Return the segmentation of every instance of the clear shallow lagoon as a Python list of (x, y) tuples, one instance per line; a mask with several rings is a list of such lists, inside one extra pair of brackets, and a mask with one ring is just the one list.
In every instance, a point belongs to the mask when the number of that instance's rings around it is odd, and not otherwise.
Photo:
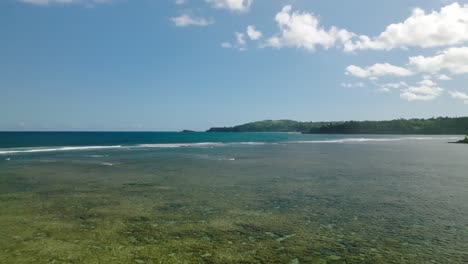
[(437, 136), (308, 135), (279, 133), (0, 133), (0, 259), (2, 263), (468, 263), (468, 146), (446, 143), (463, 137)]

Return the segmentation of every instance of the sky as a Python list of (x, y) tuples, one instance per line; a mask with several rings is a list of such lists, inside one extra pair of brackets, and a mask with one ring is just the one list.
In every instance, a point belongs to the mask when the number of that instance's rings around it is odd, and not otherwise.
[(349, 1), (341, 0), (314, 1), (309, 0), (34, 0), (1, 0), (0, 5), (0, 130), (95, 130), (176, 131), (184, 129), (204, 130), (214, 126), (229, 126), (265, 119), (290, 119), (302, 121), (381, 120), (404, 118), (426, 118), (436, 116), (468, 116), (468, 1), (424, 0), (396, 0), (392, 1), (360, 0)]

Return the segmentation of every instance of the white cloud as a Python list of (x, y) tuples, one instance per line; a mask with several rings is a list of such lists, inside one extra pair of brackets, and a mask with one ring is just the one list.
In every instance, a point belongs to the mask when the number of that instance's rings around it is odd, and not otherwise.
[(468, 104), (468, 95), (465, 93), (457, 91), (449, 91), (449, 95), (450, 94), (452, 98), (461, 100), (466, 104)]
[(342, 86), (340, 87), (349, 88), (353, 88), (358, 87), (360, 88), (365, 87), (365, 84), (361, 82), (349, 83), (344, 83), (344, 82), (340, 84)]
[(184, 4), (188, 1), (186, 0), (175, 0), (175, 4), (180, 5)]
[(455, 75), (460, 74), (464, 74), (468, 73), (468, 47), (452, 47), (440, 52), (436, 55), (431, 57), (418, 56), (409, 58), (409, 65), (415, 69), (420, 72), (424, 72), (434, 74), (438, 73), (442, 71), (446, 71), (451, 74)]
[(409, 86), (406, 82), (400, 81), (402, 82), (390, 83), (377, 84), (378, 88), (378, 90), (384, 92), (388, 92), (392, 90), (400, 89), (404, 87), (409, 87)]
[(216, 8), (225, 9), (232, 11), (241, 12), (247, 12), (252, 4), (253, 0), (204, 0), (209, 3)]
[(445, 74), (441, 74), (436, 77), (438, 78), (436, 79), (445, 81), (449, 80), (451, 80), (453, 79), (449, 76)]
[(236, 40), (238, 44), (244, 46), (242, 45), (246, 45), (245, 36), (245, 34), (244, 33), (236, 32), (235, 32)]
[(91, 5), (98, 4), (109, 3), (113, 0), (17, 0), (24, 3), (25, 3), (45, 6), (53, 4), (63, 4), (61, 5), (70, 4), (78, 4)]
[(319, 46), (326, 49), (338, 45), (342, 45), (345, 51), (351, 51), (371, 49), (378, 50), (387, 50), (398, 48), (420, 47), (425, 48), (444, 46), (456, 45), (468, 42), (468, 5), (463, 5), (454, 3), (443, 7), (438, 11), (434, 11), (427, 13), (423, 10), (419, 8), (414, 9), (410, 17), (400, 23), (390, 24), (378, 37), (371, 37), (364, 35), (359, 36), (345, 29), (340, 29), (334, 26), (328, 29), (320, 25), (320, 21), (313, 13), (293, 11), (291, 5), (284, 6), (282, 10), (276, 14), (275, 19), (280, 29), (278, 34), (267, 39), (264, 45), (276, 48), (287, 47), (303, 48), (313, 52)]
[(251, 40), (257, 40), (261, 38), (262, 37), (262, 33), (259, 31), (257, 31), (253, 25), (249, 25), (247, 28), (247, 34)]
[(245, 34), (240, 32), (235, 32), (235, 43), (228, 42), (224, 42), (220, 45), (224, 48), (232, 48), (236, 49), (240, 51), (244, 51), (248, 48), (246, 48), (247, 44), (245, 38)]
[(418, 83), (418, 86), (410, 86), (402, 91), (400, 94), (400, 97), (408, 101), (428, 101), (433, 100), (438, 97), (440, 96), (443, 91), (444, 90), (437, 85), (437, 84), (430, 80), (423, 80)]
[(194, 26), (207, 26), (212, 24), (215, 22), (211, 19), (192, 17), (191, 15), (187, 14), (183, 14), (183, 15), (176, 17), (169, 18), (175, 25), (179, 27)]
[(312, 52), (316, 50), (316, 46), (321, 46), (326, 49), (331, 47), (338, 43), (344, 43), (350, 41), (350, 40), (354, 34), (346, 30), (333, 27), (327, 30), (320, 26), (318, 18), (313, 15), (315, 14), (304, 12), (292, 12), (292, 5), (286, 5), (278, 14), (277, 12), (275, 19), (280, 29), (280, 33), (277, 35), (270, 38), (266, 41), (265, 46), (270, 46), (275, 48), (288, 47), (304, 48)]
[(351, 75), (359, 78), (363, 78), (376, 79), (383, 76), (392, 76), (405, 77), (414, 74), (409, 70), (405, 68), (392, 65), (388, 63), (378, 63), (364, 68), (358, 67), (360, 66), (351, 65), (346, 68), (346, 75)]
[[(408, 58), (408, 63), (402, 67), (384, 63), (379, 63), (366, 67), (351, 65), (346, 68), (346, 75), (369, 79), (377, 86), (379, 91), (387, 92), (398, 89), (402, 99), (409, 101), (429, 101), (438, 98), (445, 90), (432, 80), (444, 81), (451, 80), (455, 75), (468, 74), (468, 46), (463, 47), (448, 47), (432, 56), (413, 56)], [(468, 42), (468, 5), (462, 5), (455, 3), (444, 7), (439, 11), (434, 11), (427, 13), (420, 9), (415, 9), (410, 17), (401, 23), (389, 25), (386, 30), (376, 37), (361, 36), (351, 35), (351, 39), (342, 41), (345, 51), (352, 51), (369, 49), (380, 50), (389, 50), (397, 48), (407, 49), (411, 47), (430, 48), (444, 46), (453, 46)], [(415, 85), (409, 85), (404, 81), (379, 84), (374, 81), (383, 76), (402, 77), (415, 76), (420, 76), (424, 79)], [(468, 94), (457, 91), (448, 91), (451, 96), (468, 104)]]
[(268, 47), (279, 48), (277, 49), (281, 48), (281, 41), (279, 37), (275, 36), (273, 36), (266, 40), (266, 43), (261, 47), (270, 46)]
[(426, 48), (453, 45), (460, 44), (468, 41), (468, 5), (461, 5), (457, 3), (453, 3), (444, 7), (439, 11), (433, 11), (427, 14), (424, 10), (417, 8), (413, 10), (412, 15), (403, 22), (389, 25), (379, 36), (372, 38), (364, 35), (360, 36), (356, 42), (347, 42), (344, 49), (348, 51), (372, 49), (377, 50), (388, 50), (396, 48), (421, 47)]
[(359, 66), (351, 65), (346, 68), (346, 75), (351, 75), (360, 78), (376, 79), (383, 76), (388, 76), (405, 77), (417, 74), (424, 74), (423, 79), (433, 79), (433, 78), (444, 81), (451, 80), (453, 75), (468, 74), (468, 47), (452, 47), (439, 52), (433, 56), (414, 56), (409, 58), (408, 63), (405, 67), (396, 66), (386, 63), (381, 64), (379, 63), (364, 68)]
[(369, 75), (369, 71), (358, 66), (352, 65), (351, 65), (347, 67), (346, 70), (345, 74), (347, 75), (351, 75), (355, 77), (362, 78), (368, 78), (370, 74)]
[(255, 26), (249, 25), (245, 33), (243, 32), (235, 32), (235, 40), (234, 44), (229, 42), (225, 42), (220, 45), (224, 48), (235, 48), (241, 51), (243, 51), (247, 50), (247, 42), (246, 37), (247, 35), (250, 40), (257, 40), (262, 37), (262, 33), (259, 31), (255, 30)]

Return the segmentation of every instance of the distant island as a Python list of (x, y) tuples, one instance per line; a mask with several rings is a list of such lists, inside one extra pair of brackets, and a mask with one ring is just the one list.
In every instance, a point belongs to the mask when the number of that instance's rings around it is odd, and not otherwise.
[(192, 133), (196, 131), (191, 130), (183, 130), (179, 132), (182, 133)]
[(217, 127), (211, 128), (206, 132), (296, 132), (308, 134), (427, 134), (439, 135), (448, 134), (466, 134), (468, 130), (468, 117), (458, 117), (454, 118), (446, 117), (436, 117), (438, 118), (420, 119), (400, 119), (385, 121), (349, 121), (327, 122), (302, 122), (290, 120), (267, 120), (254, 122), (232, 127)]

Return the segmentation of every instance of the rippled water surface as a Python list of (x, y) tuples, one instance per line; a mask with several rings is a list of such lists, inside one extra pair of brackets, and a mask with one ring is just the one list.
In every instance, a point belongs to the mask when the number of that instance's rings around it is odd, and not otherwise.
[(279, 134), (142, 133), (104, 134), (0, 134), (0, 263), (352, 263), (468, 263), (468, 145), (447, 144), (454, 136), (358, 136)]

